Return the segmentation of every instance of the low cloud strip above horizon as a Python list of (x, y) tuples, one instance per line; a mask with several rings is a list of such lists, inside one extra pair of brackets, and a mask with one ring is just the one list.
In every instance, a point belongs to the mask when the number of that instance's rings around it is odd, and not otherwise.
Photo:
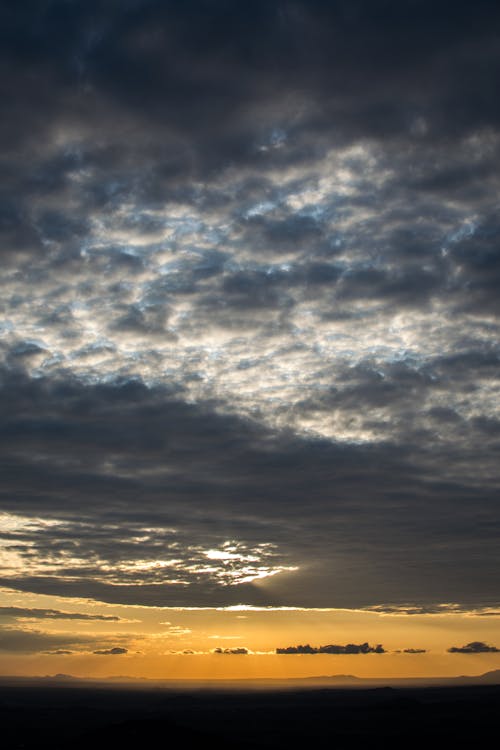
[(380, 607), (379, 611), (437, 611), (449, 601), (465, 609), (499, 607), (500, 289), (499, 145), (500, 141), (498, 7), (481, 0), (472, 8), (450, 3), (320, 2), (180, 3), (132, 0), (116, 4), (29, 2), (0, 9), (1, 82), (11, 106), (0, 124), (3, 178), (0, 199), (0, 347), (2, 486), (0, 490), (0, 585), (23, 591), (117, 603), (180, 607)]

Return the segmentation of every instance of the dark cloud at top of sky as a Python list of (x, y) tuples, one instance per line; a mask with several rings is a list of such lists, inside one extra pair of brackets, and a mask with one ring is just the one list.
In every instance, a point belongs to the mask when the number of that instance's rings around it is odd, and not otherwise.
[[(6, 66), (15, 64), (20, 71), (39, 69), (38, 79), (22, 81), (38, 93), (38, 102), (60, 106), (56, 93), (99, 92), (110, 98), (113, 105), (142, 112), (145, 118), (204, 134), (214, 141), (234, 132), (255, 99), (272, 106), (274, 96), (308, 92), (316, 105), (321, 102), (333, 120), (327, 127), (338, 128), (357, 114), (357, 132), (396, 130), (403, 125), (405, 109), (431, 104), (439, 118), (456, 129), (470, 121), (496, 121), (499, 113), (493, 96), (497, 59), (495, 47), (498, 6), (486, 0), (475, 4), (474, 13), (466, 3), (393, 2), (256, 2), (247, 7), (228, 2), (155, 2), (138, 3), (23, 3), (22, 7), (4, 4), (2, 14), (2, 43)], [(231, 141), (225, 147), (235, 158), (243, 151), (241, 141)], [(323, 124), (316, 110), (309, 116), (320, 132)], [(70, 111), (79, 112), (78, 102), (65, 101)], [(221, 112), (229, 116), (230, 122), (221, 121)], [(42, 121), (44, 112), (35, 110)]]
[[(299, 165), (311, 165), (332, 147), (370, 139), (388, 146), (396, 170), (395, 185), (420, 195), (472, 190), (479, 195), (491, 179), (491, 132), (500, 122), (495, 86), (500, 68), (496, 34), (500, 16), (497, 4), (484, 0), (471, 7), (464, 3), (400, 2), (257, 2), (248, 7), (227, 2), (66, 3), (66, 2), (3, 4), (0, 17), (4, 97), (11, 102), (0, 132), (5, 150), (1, 229), (3, 234), (2, 252), (38, 248), (43, 252), (61, 242), (76, 251), (89, 232), (89, 215), (99, 207), (109, 210), (131, 199), (150, 207), (178, 200), (213, 205), (216, 197), (229, 200), (217, 180), (226, 169), (242, 169), (241, 184), (248, 176)], [(321, 239), (321, 229), (310, 217), (296, 217), (264, 227), (261, 237), (278, 248)], [(455, 152), (461, 137), (483, 133), (471, 159), (464, 144)]]
[(369, 0), (253, 2), (76, 2), (28, 2), (0, 6), (0, 85), (8, 107), (0, 123), (2, 186), (0, 198), (1, 310), (0, 337), (2, 488), (2, 581), (21, 589), (136, 603), (193, 605), (253, 603), (314, 606), (437, 605), (443, 601), (485, 607), (497, 604), (498, 588), (490, 571), (498, 569), (499, 323), (498, 167), (500, 151), (498, 4)]

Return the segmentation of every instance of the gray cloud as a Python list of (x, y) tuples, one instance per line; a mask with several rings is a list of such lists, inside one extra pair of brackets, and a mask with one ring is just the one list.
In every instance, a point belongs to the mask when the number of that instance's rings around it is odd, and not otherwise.
[(95, 643), (95, 639), (90, 637), (60, 634), (53, 634), (37, 630), (12, 628), (3, 627), (0, 631), (0, 651), (20, 653), (31, 653), (51, 651), (65, 651), (74, 646), (80, 649), (88, 647), (88, 644)]
[(382, 604), (371, 606), (366, 608), (367, 611), (374, 611), (382, 614), (399, 615), (410, 615), (441, 614), (445, 615), (450, 614), (462, 614), (467, 613), (479, 616), (494, 615), (496, 612), (482, 609), (473, 609), (467, 608), (460, 604), (456, 603), (430, 604), (398, 604), (394, 605), (386, 604)]
[(453, 646), (448, 649), (449, 653), (469, 654), (488, 653), (499, 653), (500, 649), (499, 649), (494, 646), (487, 645), (486, 643), (479, 641), (475, 641), (465, 645), (461, 647), (457, 647)]
[(246, 655), (250, 653), (247, 648), (243, 647), (227, 648), (223, 648), (219, 647), (214, 649), (213, 649), (212, 653), (216, 654), (231, 655)]
[(112, 647), (114, 648), (93, 651), (95, 652), (92, 652), (97, 655), (122, 655), (128, 653), (128, 649), (120, 647)]
[(28, 608), (10, 606), (0, 607), (0, 617), (19, 618), (54, 619), (74, 620), (103, 621), (116, 622), (122, 620), (118, 616), (95, 614), (76, 613), (72, 612), (66, 612), (50, 609)]
[(343, 654), (368, 654), (372, 653), (381, 654), (386, 652), (380, 644), (374, 647), (370, 646), (367, 642), (362, 644), (330, 645), (315, 647), (308, 644), (288, 647), (281, 647), (276, 649), (276, 654), (284, 654), (288, 655), (293, 654), (332, 654), (336, 655)]
[(403, 650), (403, 653), (408, 654), (418, 654), (427, 653), (427, 649), (413, 648), (407, 648)]
[[(496, 452), (484, 442), (473, 463), (463, 461), (459, 447), (435, 447), (431, 455), (410, 432), (405, 443), (354, 445), (298, 436), (288, 431), (277, 432), (250, 421), (172, 399), (164, 388), (149, 389), (139, 383), (85, 386), (75, 381), (22, 380), (19, 376), (4, 385), (3, 417), (0, 437), (4, 458), (4, 481), (0, 499), (4, 513), (1, 536), (5, 559), (1, 583), (23, 590), (100, 599), (104, 601), (172, 605), (275, 604), (313, 606), (371, 606), (383, 601), (414, 601), (417, 607), (448, 599), (487, 607), (494, 596), (480, 561), (497, 559), (494, 493), (488, 484), (478, 484), (472, 468), (481, 465), (484, 476), (495, 476)], [(332, 597), (331, 576), (337, 571), (336, 595)], [(451, 461), (455, 464), (455, 476), (446, 474)], [(486, 523), (476, 524), (480, 509)]]
[(295, 2), (199, 3), (63, 3), (32, 3), (0, 8), (3, 96), (12, 103), (0, 125), (3, 176), (0, 199), (1, 307), (0, 345), (2, 485), (0, 507), (9, 516), (2, 528), (2, 583), (22, 590), (132, 603), (195, 605), (252, 603), (315, 606), (362, 606), (414, 602), (415, 612), (454, 600), (465, 607), (492, 607), (499, 597), (490, 573), (498, 565), (499, 331), (498, 176), (500, 109), (496, 93), (500, 59), (495, 31), (500, 11), (495, 3), (481, 0), (470, 8), (425, 2), (403, 4)]

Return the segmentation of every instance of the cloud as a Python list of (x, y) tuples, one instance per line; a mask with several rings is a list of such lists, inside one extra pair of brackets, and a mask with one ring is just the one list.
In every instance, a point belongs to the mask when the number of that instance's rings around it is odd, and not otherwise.
[(469, 654), (490, 653), (500, 653), (500, 649), (499, 649), (494, 646), (487, 645), (486, 643), (478, 641), (474, 641), (465, 645), (461, 647), (457, 647), (453, 646), (448, 649), (449, 653)]
[[(4, 625), (0, 630), (0, 651), (13, 654), (18, 653), (46, 654), (55, 655), (84, 654), (110, 641), (111, 637), (99, 637), (93, 634), (82, 634), (75, 632), (54, 632), (37, 629), (30, 627), (18, 627), (14, 625)], [(119, 648), (117, 652), (114, 647), (108, 649), (104, 647), (94, 653), (126, 653), (127, 649)], [(130, 639), (136, 637), (129, 634)]]
[(97, 650), (93, 652), (94, 654), (101, 655), (120, 655), (128, 653), (128, 649), (121, 647), (112, 647), (114, 648), (107, 649)]
[(308, 644), (295, 646), (276, 648), (276, 654), (332, 654), (336, 655), (343, 654), (364, 654), (375, 653), (380, 654), (385, 652), (384, 648), (379, 644), (373, 647), (366, 643), (361, 644), (329, 645), (314, 647)]
[(50, 609), (29, 608), (15, 607), (11, 606), (9, 607), (0, 607), (0, 617), (47, 619), (52, 619), (100, 621), (113, 622), (121, 621), (121, 617), (108, 615), (66, 612)]
[[(160, 385), (148, 387), (137, 380), (88, 385), (76, 381), (4, 375), (0, 441), (6, 466), (0, 501), (3, 511), (1, 541), (4, 558), (2, 584), (23, 590), (96, 599), (101, 601), (186, 606), (229, 606), (243, 603), (258, 606), (373, 606), (382, 601), (413, 600), (419, 613), (432, 596), (438, 602), (454, 600), (479, 606), (491, 601), (491, 588), (480, 564), (468, 565), (469, 556), (457, 555), (465, 543), (476, 560), (494, 560), (499, 555), (493, 532), (495, 508), (489, 483), (478, 483), (475, 471), (480, 464), (495, 483), (494, 446), (483, 442), (480, 451), (470, 444), (466, 461), (458, 462), (462, 448), (447, 445), (435, 446), (431, 456), (411, 433), (397, 446), (393, 443), (344, 443), (272, 429), (256, 421), (219, 411), (213, 404), (187, 404)], [(490, 523), (474, 525), (470, 496)], [(329, 582), (332, 570), (343, 570), (333, 599)], [(456, 458), (455, 476), (447, 477), (446, 466)], [(412, 375), (405, 366), (401, 372), (411, 382)], [(430, 584), (426, 577), (430, 565), (434, 572)]]
[(437, 603), (435, 604), (425, 604), (419, 605), (413, 604), (389, 605), (381, 604), (363, 608), (367, 611), (376, 612), (385, 615), (397, 616), (406, 615), (410, 616), (421, 615), (444, 615), (442, 616), (464, 615), (472, 617), (496, 617), (500, 616), (500, 612), (495, 607), (473, 607), (467, 606), (457, 603)]
[(57, 650), (43, 652), (49, 655), (70, 655), (74, 653), (73, 651), (61, 649), (57, 649)]
[(411, 616), (418, 615), (441, 615), (468, 614), (480, 616), (489, 613), (488, 608), (474, 609), (467, 608), (458, 603), (436, 603), (434, 604), (402, 604), (398, 605), (382, 604), (366, 607), (366, 611), (376, 612), (385, 615), (407, 615)]
[(402, 653), (409, 654), (418, 654), (427, 653), (427, 649), (413, 648), (407, 648), (402, 651)]
[(499, 187), (500, 111), (495, 84), (500, 63), (496, 31), (500, 9), (486, 0), (474, 3), (474, 13), (452, 2), (389, 4), (380, 15), (369, 1), (324, 4), (321, 0), (241, 3), (74, 3), (29, 1), (1, 9), (3, 94), (12, 104), (0, 123), (3, 175), (0, 199), (1, 309), (0, 342), (0, 447), (3, 459), (1, 563), (3, 584), (21, 590), (123, 603), (180, 606), (368, 606), (414, 602), (414, 614), (452, 600), (465, 608), (490, 606), (498, 595), (488, 572), (498, 567), (499, 329), (499, 218), (495, 200)]
[(250, 653), (250, 652), (247, 648), (243, 647), (225, 648), (218, 647), (214, 649), (210, 652), (214, 654), (233, 655), (246, 655)]
[(80, 649), (84, 649), (90, 644), (95, 642), (94, 638), (70, 634), (68, 635), (61, 633), (52, 633), (36, 630), (26, 629), (22, 629), (11, 627), (5, 627), (0, 630), (0, 651), (15, 653), (40, 653), (65, 651), (74, 646)]
[(495, 609), (486, 609), (483, 611), (479, 611), (477, 612), (477, 616), (486, 617), (500, 617), (500, 611)]

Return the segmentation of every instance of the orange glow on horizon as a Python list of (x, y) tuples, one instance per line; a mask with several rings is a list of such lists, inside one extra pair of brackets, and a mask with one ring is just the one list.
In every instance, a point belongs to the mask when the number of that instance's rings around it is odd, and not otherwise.
[[(62, 673), (78, 677), (101, 678), (117, 676), (154, 679), (235, 679), (308, 677), (326, 675), (354, 675), (358, 677), (419, 677), (473, 675), (500, 668), (500, 653), (450, 654), (448, 648), (476, 641), (498, 646), (498, 614), (454, 611), (451, 607), (438, 614), (408, 614), (358, 610), (264, 609), (241, 607), (222, 609), (177, 609), (115, 605), (3, 590), (0, 597), (3, 652), (1, 674), (30, 676)], [(277, 655), (275, 649), (309, 643), (313, 646), (367, 642), (372, 646), (382, 644), (386, 653), (351, 654)], [(406, 648), (418, 653), (404, 653)]]

